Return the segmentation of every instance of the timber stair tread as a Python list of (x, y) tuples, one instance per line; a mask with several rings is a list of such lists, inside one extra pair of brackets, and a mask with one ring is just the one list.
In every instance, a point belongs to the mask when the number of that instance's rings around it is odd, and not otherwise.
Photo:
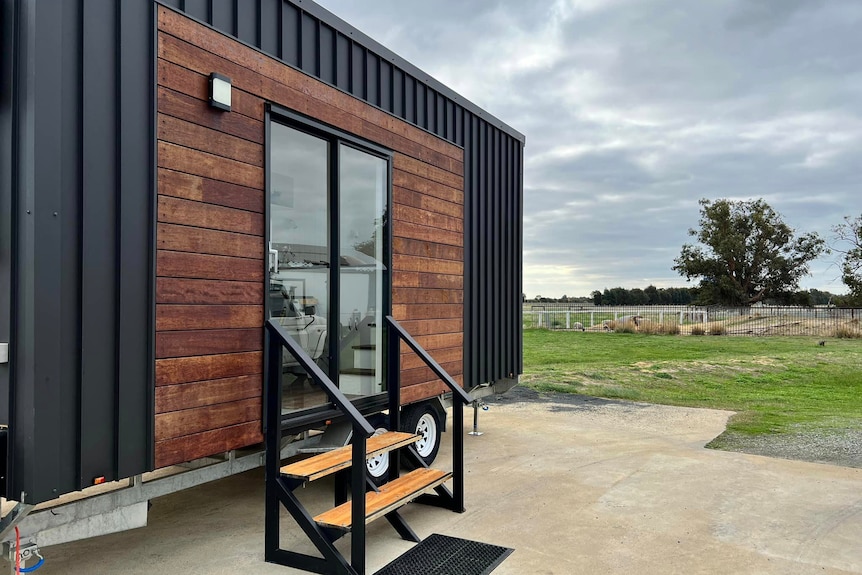
[[(441, 485), (451, 477), (453, 473), (429, 468), (420, 468), (404, 475), (382, 486), (378, 492), (371, 491), (366, 493), (366, 515), (365, 522), (368, 523), (408, 503), (419, 496)], [(352, 503), (349, 501), (313, 518), (320, 526), (348, 531), (352, 528), (351, 515), (351, 507)]]
[[(347, 445), (328, 452), (283, 466), (280, 470), (281, 474), (288, 477), (305, 481), (312, 481), (350, 467), (352, 462), (352, 445)], [(409, 433), (389, 431), (368, 438), (366, 444), (366, 458), (369, 459), (383, 453), (409, 445), (418, 441), (419, 436)]]

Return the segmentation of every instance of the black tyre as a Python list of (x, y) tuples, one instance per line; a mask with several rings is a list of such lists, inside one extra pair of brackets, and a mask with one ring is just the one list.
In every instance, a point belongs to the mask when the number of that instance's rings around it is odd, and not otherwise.
[[(431, 465), (436, 458), (440, 446), (443, 423), (440, 413), (428, 401), (405, 407), (402, 413), (402, 431), (417, 434), (421, 438), (414, 444), (414, 448), (421, 458), (427, 465)], [(411, 462), (406, 458), (405, 462), (408, 466)]]

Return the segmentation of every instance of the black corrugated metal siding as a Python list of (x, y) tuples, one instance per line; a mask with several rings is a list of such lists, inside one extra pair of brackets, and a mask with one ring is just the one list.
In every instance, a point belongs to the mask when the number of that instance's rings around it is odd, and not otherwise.
[(469, 387), (522, 373), (521, 328), (522, 165), (524, 136), (471, 103), (313, 2), (292, 0), (166, 0), (162, 3), (181, 11), (365, 101), (465, 148), (465, 380)]
[[(6, 391), (11, 403), (8, 497), (37, 503), (92, 484), (99, 475), (113, 480), (149, 470), (152, 458), (152, 255), (153, 149), (154, 7), (151, 1), (117, 3), (113, 0), (65, 0), (61, 2), (3, 0), (3, 59), (4, 91), (2, 104), (3, 171), (0, 201), (12, 237), (0, 236), (0, 268), (16, 267), (9, 297), (0, 290), (1, 315), (8, 320), (13, 359)], [(18, 41), (11, 50), (10, 17)]]
[[(12, 109), (13, 91), (12, 87), (13, 63), (15, 59), (14, 40), (14, 4), (4, 1), (0, 6), (0, 342), (6, 343), (10, 341), (11, 320), (12, 252), (12, 217), (11, 193), (12, 183)], [(0, 424), (9, 425), (9, 364), (0, 364)]]

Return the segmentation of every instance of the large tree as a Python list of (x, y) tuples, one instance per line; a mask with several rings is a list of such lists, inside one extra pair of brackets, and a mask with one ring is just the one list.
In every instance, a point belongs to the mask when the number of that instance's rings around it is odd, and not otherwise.
[(701, 199), (700, 229), (689, 229), (689, 235), (695, 237), (699, 245), (685, 244), (673, 268), (689, 280), (700, 279), (699, 297), (702, 303), (716, 303), (734, 305), (750, 305), (772, 295), (796, 290), (800, 278), (809, 273), (809, 263), (825, 251), (824, 241), (815, 233), (799, 235), (785, 223), (780, 215), (761, 199), (749, 201), (734, 201), (723, 199), (713, 201)]
[(836, 244), (834, 250), (841, 254), (841, 261), (842, 281), (849, 288), (854, 301), (862, 301), (862, 215), (855, 218), (846, 217), (844, 222), (834, 227)]

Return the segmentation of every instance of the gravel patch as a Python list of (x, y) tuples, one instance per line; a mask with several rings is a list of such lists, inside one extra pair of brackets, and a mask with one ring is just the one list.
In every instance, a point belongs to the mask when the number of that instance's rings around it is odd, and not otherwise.
[(862, 468), (862, 430), (852, 430), (839, 433), (828, 433), (818, 430), (805, 429), (772, 435), (751, 436), (728, 432), (724, 432), (705, 447), (774, 457), (831, 464), (849, 467)]
[[(799, 427), (783, 434), (752, 436), (724, 431), (704, 447), (786, 459), (838, 465), (847, 467), (862, 468), (862, 429), (848, 430), (838, 433), (831, 433)], [(622, 421), (653, 427), (650, 423), (644, 424), (644, 419), (657, 420), (664, 429), (669, 429), (668, 420), (664, 415), (672, 413), (678, 414), (681, 408), (621, 400), (607, 399), (575, 394), (552, 392), (540, 392), (521, 386), (517, 386), (503, 395), (485, 398), (489, 405), (543, 405), (552, 412), (574, 411), (607, 415), (611, 413)], [(699, 411), (715, 411), (693, 408), (683, 408), (688, 416)]]

